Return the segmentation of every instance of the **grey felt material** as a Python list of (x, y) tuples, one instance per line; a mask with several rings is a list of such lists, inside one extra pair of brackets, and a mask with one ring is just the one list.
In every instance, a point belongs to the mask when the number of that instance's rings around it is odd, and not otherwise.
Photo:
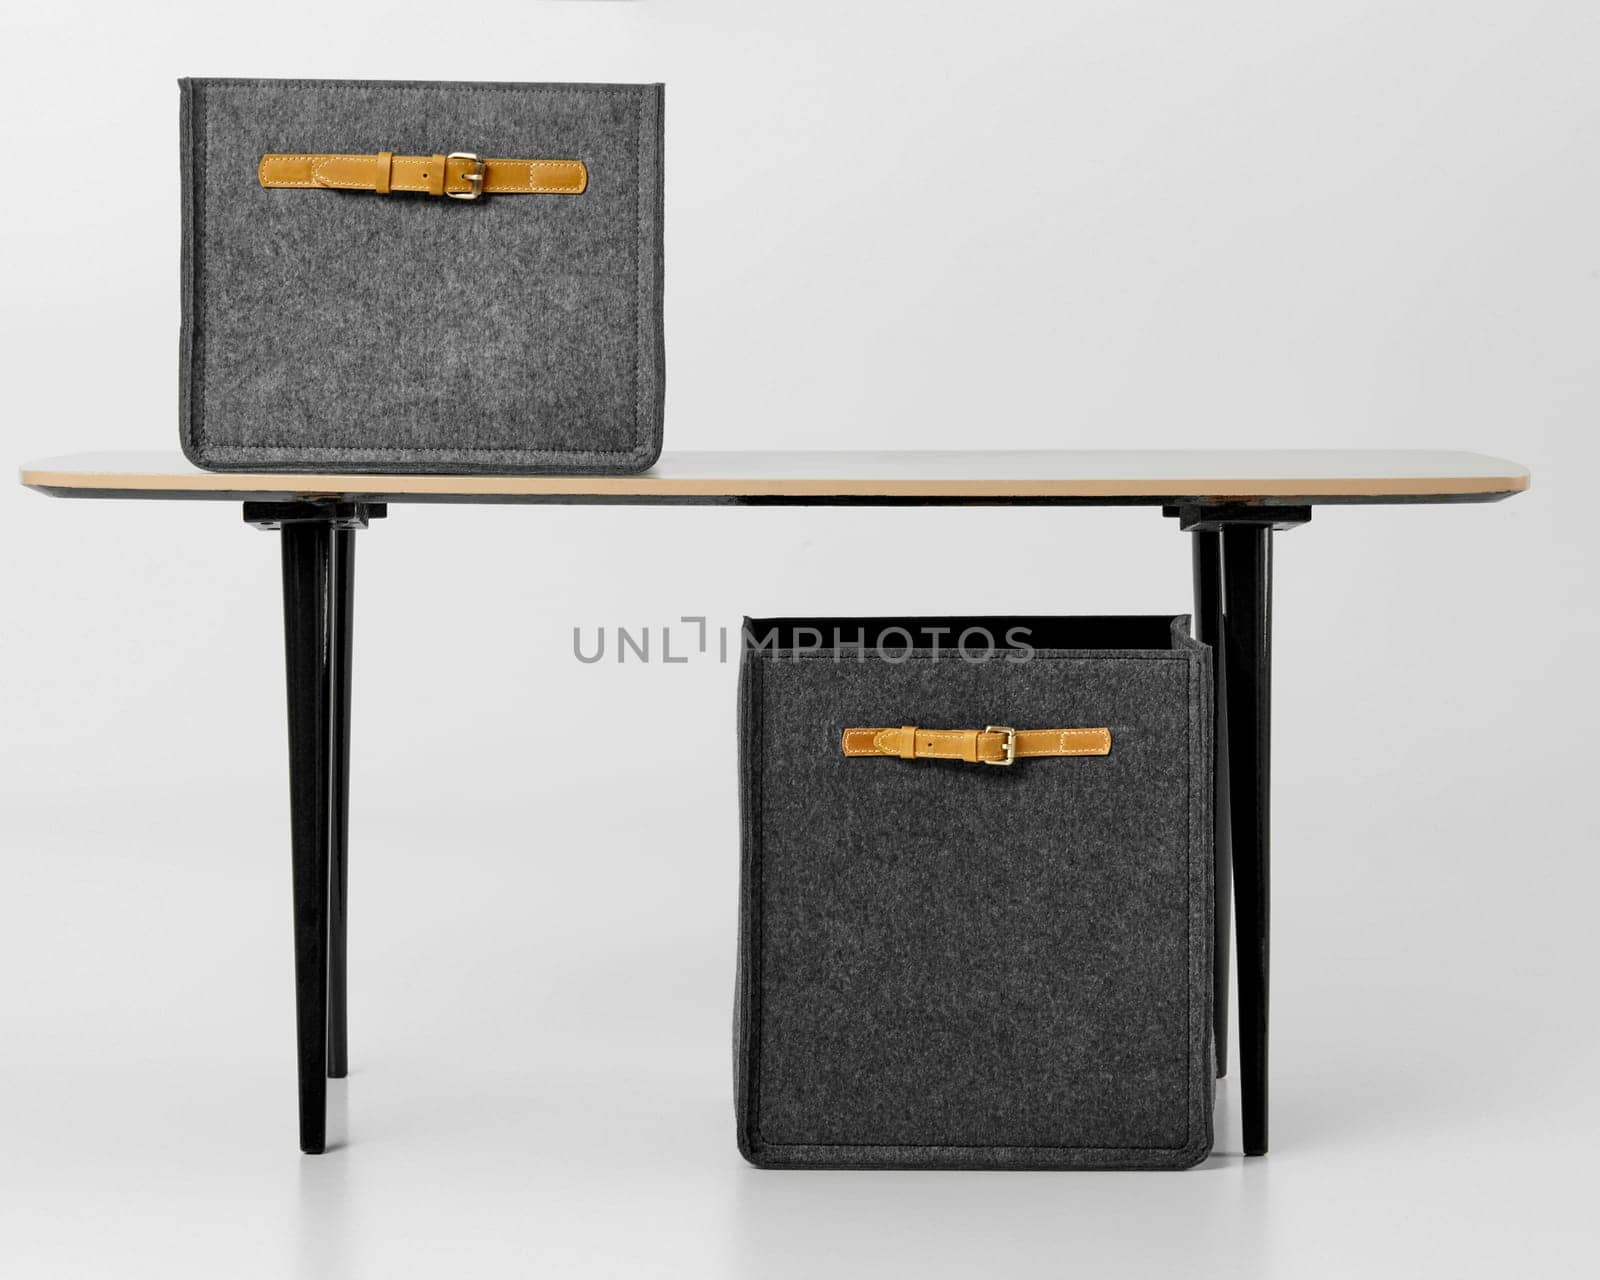
[[(662, 315), (662, 86), (198, 79), (180, 81), (183, 194), (181, 438), (185, 454), (199, 466), (222, 470), (449, 472), (633, 472), (648, 468), (660, 453), (664, 378)], [(410, 156), (469, 150), (485, 157), (579, 159), (589, 167), (589, 188), (581, 195), (491, 195), (472, 203), (421, 195), (259, 187), (256, 170), (263, 153), (375, 153), (383, 149)]]
[[(747, 632), (784, 641), (781, 650), (744, 649), (740, 686), (742, 861), (740, 960), (736, 1008), (736, 1109), (740, 1150), (756, 1165), (777, 1167), (1189, 1168), (1211, 1150), (1215, 1064), (1212, 1040), (1212, 700), (1209, 650), (1188, 637), (1188, 618), (1147, 619), (960, 619), (951, 633), (980, 622), (998, 637), (1016, 623), (1032, 623), (1033, 660), (968, 663), (921, 646), (897, 663), (874, 658), (874, 634), (888, 625), (951, 624), (947, 619), (749, 621)], [(1110, 726), (1110, 756), (1029, 760), (1009, 768), (841, 756), (843, 728), (910, 724), (933, 728)], [(835, 623), (851, 638), (866, 627), (868, 660), (830, 644)], [(789, 641), (811, 626), (825, 634), (823, 651), (795, 655)]]

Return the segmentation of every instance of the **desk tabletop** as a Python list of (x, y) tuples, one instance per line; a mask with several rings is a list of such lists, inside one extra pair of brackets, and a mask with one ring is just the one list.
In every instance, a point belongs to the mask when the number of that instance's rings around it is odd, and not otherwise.
[(378, 502), (629, 503), (1051, 503), (1097, 505), (1244, 502), (1271, 504), (1482, 502), (1504, 498), (1529, 487), (1529, 471), (1514, 462), (1469, 452), (1394, 450), (1275, 450), (1123, 451), (1059, 450), (1051, 451), (847, 452), (667, 452), (649, 472), (628, 476), (239, 473), (201, 471), (176, 452), (81, 453), (31, 462), (20, 468), (22, 484), (57, 497), (280, 501), (331, 499)]

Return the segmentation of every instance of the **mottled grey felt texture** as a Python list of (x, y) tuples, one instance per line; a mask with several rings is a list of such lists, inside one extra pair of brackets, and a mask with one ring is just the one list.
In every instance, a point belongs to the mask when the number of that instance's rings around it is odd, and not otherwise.
[[(1039, 648), (1032, 661), (968, 664), (921, 648), (903, 663), (745, 650), (740, 683), (742, 894), (735, 1053), (738, 1142), (745, 1157), (764, 1167), (1178, 1169), (1198, 1164), (1211, 1149), (1215, 1064), (1212, 1041), (1211, 651), (1188, 638), (1188, 618), (1073, 620), (1062, 625), (1074, 648)], [(842, 729), (907, 723), (933, 728), (1110, 726), (1111, 755), (1022, 761), (1010, 768), (841, 755)], [(754, 634), (791, 633), (795, 619), (747, 622)], [(843, 620), (847, 633), (910, 620)], [(1013, 619), (965, 619), (1002, 635)]]
[[(660, 453), (664, 378), (662, 315), (662, 86), (197, 79), (180, 81), (183, 194), (183, 310), (180, 432), (184, 453), (199, 466), (221, 470), (448, 472), (632, 472), (649, 468)], [(582, 195), (491, 195), (472, 203), (418, 194), (260, 188), (256, 171), (263, 153), (380, 152), (415, 155), (468, 150), (486, 157), (581, 159), (590, 170)]]

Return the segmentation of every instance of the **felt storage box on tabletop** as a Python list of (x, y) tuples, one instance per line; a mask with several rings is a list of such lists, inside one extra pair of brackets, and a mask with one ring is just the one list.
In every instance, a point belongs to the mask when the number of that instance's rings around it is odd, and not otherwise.
[(761, 1167), (952, 1168), (1188, 1168), (1211, 1150), (1215, 1065), (1212, 1022), (1212, 654), (1189, 636), (1187, 617), (1156, 617), (818, 618), (747, 620), (740, 672), (741, 899), (736, 1021), (736, 1121), (741, 1152)]
[(626, 473), (648, 469), (660, 453), (664, 386), (662, 85), (235, 79), (181, 81), (182, 277), (180, 436), (185, 454), (200, 467), (229, 471)]

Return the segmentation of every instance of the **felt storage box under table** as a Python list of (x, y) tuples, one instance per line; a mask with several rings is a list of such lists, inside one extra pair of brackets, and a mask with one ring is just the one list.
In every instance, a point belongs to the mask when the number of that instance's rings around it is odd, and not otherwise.
[(1212, 654), (1189, 636), (1187, 617), (828, 618), (747, 620), (740, 674), (741, 899), (736, 1021), (736, 1120), (741, 1153), (762, 1167), (1099, 1169), (1192, 1167), (1211, 1151), (1215, 1070), (1213, 1017)]

